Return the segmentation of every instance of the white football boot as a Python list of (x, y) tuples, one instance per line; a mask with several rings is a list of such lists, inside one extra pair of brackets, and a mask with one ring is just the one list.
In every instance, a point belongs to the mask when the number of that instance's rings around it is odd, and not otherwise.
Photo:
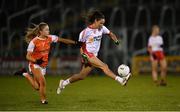
[(57, 94), (60, 94), (65, 87), (64, 85), (63, 87), (63, 84), (64, 80), (60, 80), (59, 83), (59, 85), (57, 89)]
[(120, 84), (123, 86), (125, 86), (130, 78), (131, 77), (131, 73), (130, 73), (125, 77), (122, 78), (124, 79), (123, 82)]

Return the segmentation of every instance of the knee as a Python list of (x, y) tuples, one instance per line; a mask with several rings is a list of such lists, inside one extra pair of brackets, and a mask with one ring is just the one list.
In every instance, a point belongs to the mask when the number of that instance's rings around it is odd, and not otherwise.
[(39, 86), (35, 85), (33, 85), (33, 89), (37, 91), (39, 91)]
[(167, 71), (167, 67), (166, 66), (162, 66), (161, 69), (161, 71)]
[(109, 69), (109, 68), (107, 64), (105, 64), (100, 68), (104, 71), (110, 70)]
[(153, 68), (152, 66), (152, 71), (157, 72), (157, 70), (158, 68), (154, 66)]
[(153, 68), (152, 70), (153, 72), (157, 72), (157, 68)]

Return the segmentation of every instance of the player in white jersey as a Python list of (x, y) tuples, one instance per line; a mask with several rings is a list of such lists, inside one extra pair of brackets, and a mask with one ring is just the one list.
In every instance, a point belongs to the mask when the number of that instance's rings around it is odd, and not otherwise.
[[(150, 59), (152, 64), (152, 75), (153, 81), (154, 81), (156, 85), (166, 86), (167, 82), (166, 84), (166, 78), (167, 64), (163, 50), (163, 38), (159, 35), (160, 29), (157, 25), (154, 25), (152, 28), (152, 32), (148, 42), (148, 51), (150, 55)], [(160, 64), (161, 70), (161, 79), (159, 83), (158, 79), (158, 63)]]
[(119, 76), (114, 74), (109, 68), (108, 65), (103, 62), (97, 58), (100, 47), (102, 36), (104, 34), (106, 34), (110, 36), (111, 38), (115, 43), (115, 44), (119, 45), (119, 42), (115, 35), (107, 29), (104, 25), (105, 21), (105, 17), (104, 16), (101, 12), (97, 11), (92, 11), (88, 17), (88, 21), (89, 23), (88, 27), (83, 30), (80, 34), (79, 37), (79, 41), (83, 43), (83, 44), (80, 50), (83, 60), (83, 65), (81, 70), (79, 73), (75, 74), (69, 78), (65, 80), (60, 80), (57, 91), (57, 94), (60, 94), (63, 89), (69, 84), (77, 81), (82, 80), (88, 75), (93, 68), (100, 68), (106, 75), (120, 83), (122, 85), (126, 85), (127, 82), (131, 75), (132, 74), (128, 74), (128, 76), (123, 78), (119, 77)]

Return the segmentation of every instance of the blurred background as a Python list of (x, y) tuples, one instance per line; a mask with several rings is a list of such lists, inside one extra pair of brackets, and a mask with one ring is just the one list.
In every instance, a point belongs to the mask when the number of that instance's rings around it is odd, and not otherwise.
[[(84, 15), (90, 10), (94, 9), (98, 9), (104, 13), (106, 20), (105, 25), (119, 37), (122, 41), (120, 46), (115, 46), (112, 40), (106, 36), (103, 37), (99, 55), (100, 59), (107, 63), (112, 70), (116, 72), (119, 65), (123, 63), (129, 65), (134, 73), (149, 72), (151, 68), (146, 48), (152, 25), (159, 25), (161, 30), (161, 34), (163, 37), (165, 45), (165, 51), (168, 61), (168, 72), (179, 73), (180, 71), (180, 1), (178, 0), (10, 0), (0, 0), (0, 70), (0, 75), (12, 75), (14, 71), (15, 71), (22, 67), (27, 67), (28, 63), (25, 58), (27, 46), (24, 40), (25, 31), (32, 23), (37, 24), (41, 22), (45, 22), (49, 24), (51, 33), (67, 38), (74, 40), (78, 40), (79, 33), (86, 27), (84, 19)], [(60, 75), (78, 72), (81, 67), (79, 48), (73, 46), (69, 46), (61, 43), (59, 44), (53, 44), (51, 49), (49, 65), (48, 66), (48, 74)], [(99, 70), (94, 70), (93, 73), (99, 73)]]

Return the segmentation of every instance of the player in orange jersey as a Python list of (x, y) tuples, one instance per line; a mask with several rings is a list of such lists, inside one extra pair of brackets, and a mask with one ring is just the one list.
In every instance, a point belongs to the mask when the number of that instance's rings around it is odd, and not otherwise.
[(27, 69), (22, 69), (22, 70), (15, 73), (17, 75), (22, 75), (29, 81), (33, 88), (39, 91), (41, 103), (43, 104), (47, 104), (48, 103), (46, 97), (46, 81), (44, 76), (46, 73), (46, 67), (48, 63), (48, 57), (51, 43), (62, 42), (68, 44), (79, 44), (75, 41), (74, 41), (67, 39), (59, 38), (58, 36), (52, 35), (49, 34), (49, 27), (47, 23), (46, 23), (43, 22), (33, 28), (29, 28), (26, 35), (26, 42), (30, 45), (28, 45), (26, 58), (29, 62), (29, 72), (33, 74), (33, 78), (26, 70)]

